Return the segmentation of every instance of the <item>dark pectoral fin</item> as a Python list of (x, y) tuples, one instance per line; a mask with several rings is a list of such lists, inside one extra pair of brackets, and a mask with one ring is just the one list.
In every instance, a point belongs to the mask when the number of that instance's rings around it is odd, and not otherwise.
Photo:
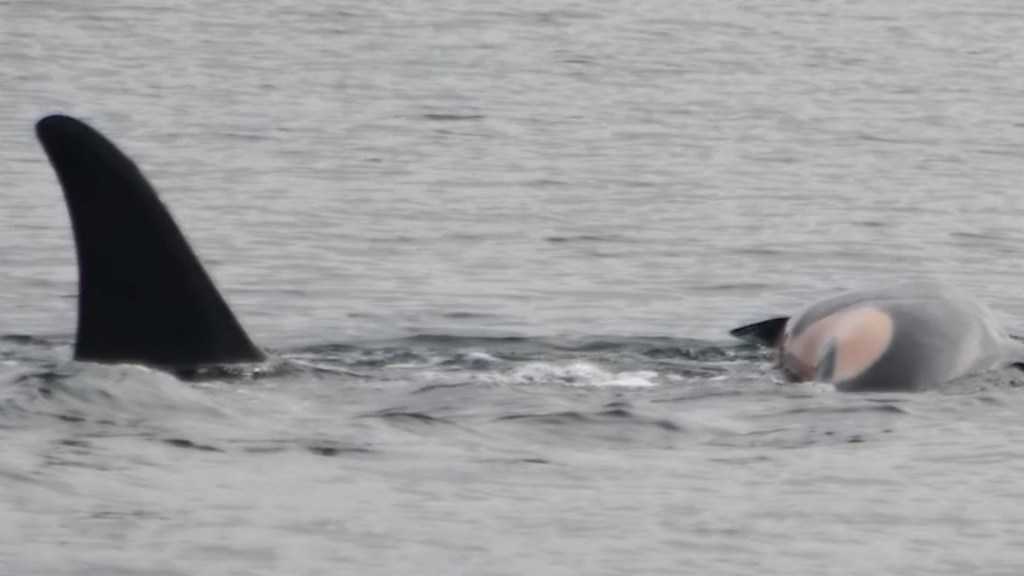
[(212, 282), (163, 204), (136, 165), (103, 135), (78, 120), (64, 116), (50, 116), (38, 121), (36, 131), (62, 186), (73, 228), (79, 269), (79, 316), (74, 358), (85, 361), (138, 363), (161, 368), (181, 369), (213, 364), (259, 361), (265, 356), (251, 341)]
[(731, 335), (740, 339), (746, 342), (770, 347), (774, 347), (783, 333), (790, 317), (778, 317), (770, 319), (736, 328), (730, 331)]

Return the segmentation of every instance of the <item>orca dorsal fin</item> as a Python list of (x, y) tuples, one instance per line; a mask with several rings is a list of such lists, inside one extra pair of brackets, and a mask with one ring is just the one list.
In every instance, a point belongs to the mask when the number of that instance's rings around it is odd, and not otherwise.
[(736, 328), (730, 331), (731, 335), (745, 342), (770, 347), (775, 347), (785, 330), (789, 317), (777, 317)]
[(156, 193), (137, 166), (110, 141), (85, 123), (67, 116), (55, 115), (43, 118), (36, 125), (36, 133), (61, 183), (72, 223), (79, 270), (78, 323), (74, 359), (108, 363), (135, 363), (164, 369), (187, 370), (209, 365), (262, 361), (266, 355), (251, 341), (210, 279)]

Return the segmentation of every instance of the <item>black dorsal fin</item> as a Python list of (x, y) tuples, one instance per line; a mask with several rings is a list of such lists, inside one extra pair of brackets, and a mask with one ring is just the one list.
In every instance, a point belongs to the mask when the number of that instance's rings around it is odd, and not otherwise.
[(736, 328), (730, 331), (731, 335), (740, 339), (746, 342), (771, 347), (775, 347), (785, 330), (789, 317), (777, 317)]
[(208, 365), (260, 361), (266, 357), (251, 341), (203, 268), (149, 182), (132, 161), (100, 133), (79, 120), (54, 114), (37, 122), (36, 131), (63, 188), (73, 228), (79, 271), (78, 327), (75, 348), (76, 360), (112, 363), (135, 363), (161, 368), (186, 370)]

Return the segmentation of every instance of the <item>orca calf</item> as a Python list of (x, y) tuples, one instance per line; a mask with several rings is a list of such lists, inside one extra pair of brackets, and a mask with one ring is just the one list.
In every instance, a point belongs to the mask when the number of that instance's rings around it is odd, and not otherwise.
[(133, 162), (102, 134), (77, 119), (55, 114), (37, 122), (36, 133), (61, 183), (72, 224), (79, 271), (78, 322), (74, 356), (75, 360), (104, 363), (131, 363), (183, 373), (209, 366), (264, 361), (265, 355), (250, 339), (211, 280), (149, 182)]
[(778, 317), (734, 329), (729, 333), (745, 341), (774, 348), (784, 369), (797, 380), (831, 383), (844, 391), (910, 391), (947, 383), (965, 376), (1024, 363), (1024, 345), (1007, 334), (989, 308), (974, 298), (950, 286), (941, 283), (921, 282), (874, 290), (849, 292), (818, 301), (792, 317)]

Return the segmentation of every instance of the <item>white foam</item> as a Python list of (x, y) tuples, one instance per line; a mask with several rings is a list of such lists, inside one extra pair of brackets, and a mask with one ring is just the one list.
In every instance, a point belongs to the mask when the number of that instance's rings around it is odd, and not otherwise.
[(500, 359), (486, 352), (480, 351), (470, 351), (464, 353), (464, 358), (468, 360), (474, 361), (495, 362), (500, 362)]
[(557, 384), (578, 387), (623, 387), (636, 388), (657, 386), (656, 378), (659, 373), (652, 371), (629, 371), (614, 373), (587, 362), (576, 362), (571, 364), (532, 363), (515, 370), (508, 375), (509, 382), (517, 384)]

